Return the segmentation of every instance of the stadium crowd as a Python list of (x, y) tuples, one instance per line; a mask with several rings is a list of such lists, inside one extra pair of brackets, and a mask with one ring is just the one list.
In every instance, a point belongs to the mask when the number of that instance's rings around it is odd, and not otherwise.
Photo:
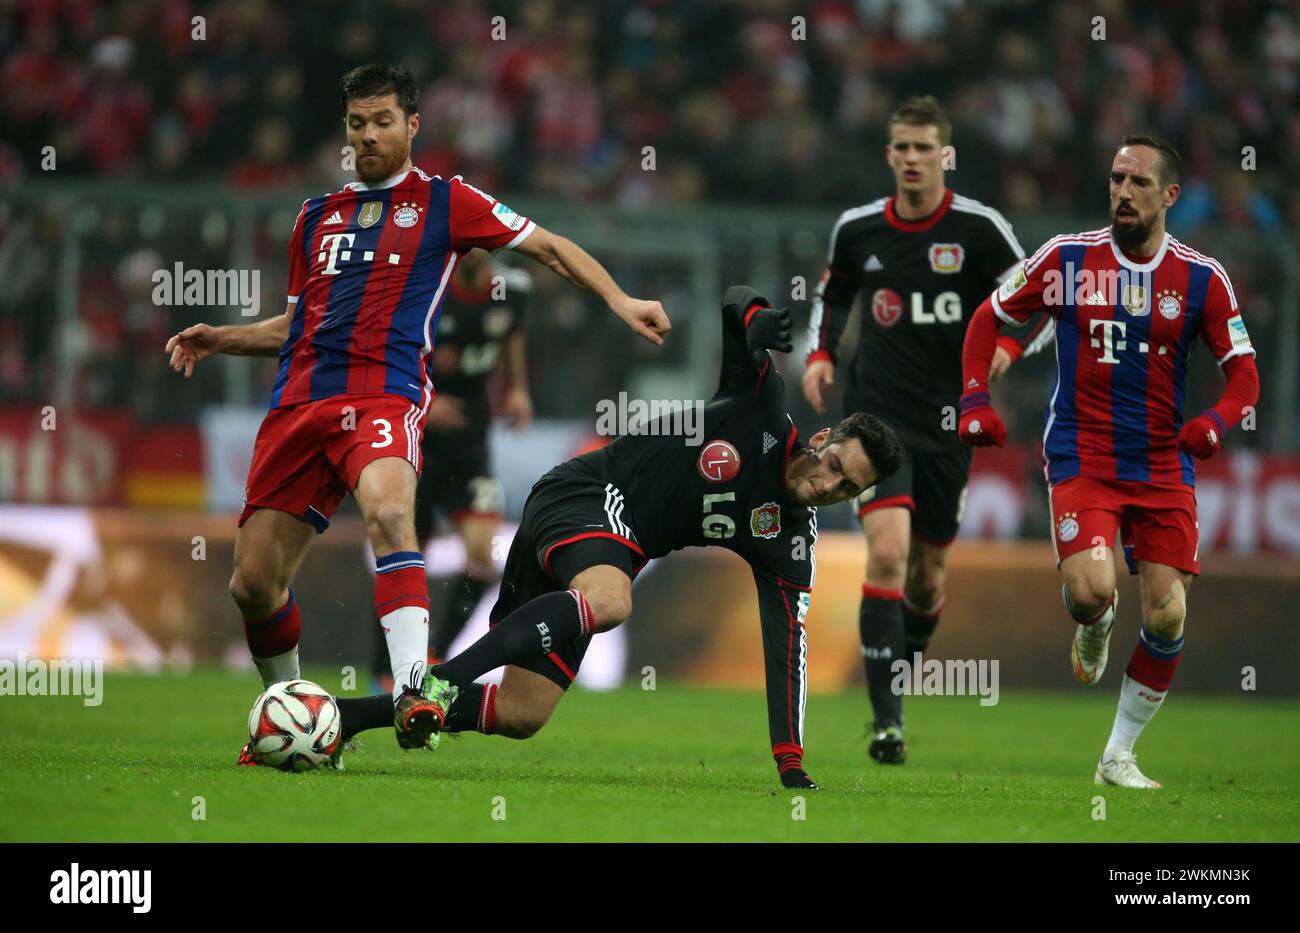
[[(423, 89), (415, 163), (432, 174), (461, 174), (489, 192), (628, 206), (731, 203), (840, 210), (892, 190), (892, 178), (881, 157), (884, 121), (901, 97), (934, 92), (947, 104), (954, 121), (955, 186), (1020, 220), (1046, 214), (1097, 214), (1103, 192), (1100, 172), (1119, 136), (1138, 127), (1165, 133), (1184, 153), (1187, 178), (1170, 226), (1190, 240), (1200, 231), (1285, 232), (1300, 228), (1300, 5), (1239, 0), (1069, 3), (1062, 0), (744, 0), (610, 0), (577, 4), (555, 0), (392, 0), (361, 3), (338, 0), (121, 0), (0, 0), (0, 185), (42, 177), (43, 146), (55, 146), (58, 176), (150, 182), (226, 182), (232, 189), (300, 196), (338, 187), (342, 139), (336, 88), (343, 66), (369, 60), (400, 62), (413, 69)], [(110, 268), (87, 267), (78, 308), (88, 346), (112, 348), (81, 397), (113, 405), (157, 397), (139, 368), (169, 325), (138, 293), (146, 256), (127, 252)], [(0, 215), (0, 266), (14, 276), (0, 301), (0, 398), (42, 397), (33, 371), (52, 350), (53, 330), (32, 318), (49, 310), (37, 300), (60, 218), (35, 218), (20, 229)], [(647, 145), (654, 147), (655, 172), (642, 170)]]

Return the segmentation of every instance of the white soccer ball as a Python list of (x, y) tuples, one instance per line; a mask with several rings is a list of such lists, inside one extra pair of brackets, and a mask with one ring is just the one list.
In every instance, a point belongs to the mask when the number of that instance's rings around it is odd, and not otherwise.
[(315, 683), (300, 679), (274, 684), (258, 697), (249, 714), (248, 725), (251, 751), (262, 763), (287, 771), (306, 771), (322, 767), (328, 763), (341, 742), (341, 719), (337, 705), (328, 692)]

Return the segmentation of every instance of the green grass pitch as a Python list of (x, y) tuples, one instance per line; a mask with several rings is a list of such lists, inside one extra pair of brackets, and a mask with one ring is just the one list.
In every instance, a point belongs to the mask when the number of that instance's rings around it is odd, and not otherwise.
[[(399, 752), (390, 731), (368, 733), (363, 753), (346, 755), (347, 773), (292, 774), (234, 767), (255, 690), (253, 675), (211, 670), (184, 676), (108, 676), (100, 708), (86, 708), (79, 698), (0, 698), (0, 840), (111, 841), (771, 840), (906, 841), (952, 840), (1229, 841), (1300, 839), (1300, 745), (1293, 736), (1300, 703), (1264, 700), (1180, 697), (1176, 691), (1137, 747), (1142, 767), (1167, 787), (1156, 792), (1095, 787), (1090, 778), (1115, 710), (1115, 685), (1076, 693), (1003, 695), (997, 707), (981, 708), (975, 697), (907, 698), (910, 761), (903, 767), (879, 767), (865, 758), (866, 695), (809, 696), (806, 765), (822, 791), (784, 791), (768, 754), (763, 695), (664, 684), (653, 692), (632, 687), (606, 695), (573, 691), (541, 734), (525, 742), (473, 735), (445, 740), (437, 753)], [(332, 691), (339, 683), (317, 670), (309, 673)], [(1104, 797), (1105, 820), (1096, 819), (1098, 796)], [(206, 819), (193, 819), (200, 796)]]

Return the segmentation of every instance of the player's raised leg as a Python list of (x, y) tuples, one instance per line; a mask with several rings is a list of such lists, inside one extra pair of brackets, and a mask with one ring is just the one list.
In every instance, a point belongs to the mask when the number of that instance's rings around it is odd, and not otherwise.
[(1122, 682), (1118, 707), (1112, 730), (1095, 775), (1095, 783), (1144, 788), (1160, 788), (1160, 784), (1148, 778), (1138, 769), (1133, 751), (1134, 744), (1145, 726), (1162, 706), (1181, 655), (1187, 606), (1187, 593), (1193, 575), (1162, 564), (1142, 561), (1138, 565), (1142, 591), (1143, 622), (1135, 648)]
[(539, 595), (515, 609), (503, 618), (485, 635), (459, 655), (435, 667), (432, 674), (455, 685), (469, 684), (487, 672), (501, 666), (524, 663), (544, 656), (579, 639), (614, 628), (628, 617), (631, 611), (631, 579), (625, 570), (613, 565), (600, 564), (588, 567), (572, 577), (569, 588)]
[(234, 569), (228, 588), (242, 615), (247, 643), (265, 687), (300, 676), (298, 645), (301, 629), (301, 617), (290, 583), (317, 532), (312, 525), (283, 511), (265, 508), (252, 512), (237, 530), (234, 551)]
[(446, 709), (425, 696), (423, 690), (427, 661), (429, 611), (425, 565), (416, 538), (413, 509), (417, 474), (411, 461), (398, 457), (382, 457), (363, 466), (353, 492), (361, 510), (376, 559), (374, 606), (387, 642), (393, 678), (394, 723), (399, 743), (403, 748), (423, 747), (441, 724)]
[(905, 629), (901, 602), (907, 569), (911, 514), (907, 507), (888, 505), (860, 513), (867, 541), (866, 580), (860, 607), (859, 628), (869, 693), (873, 712), (872, 739), (869, 755), (879, 763), (904, 763), (906, 755), (902, 726), (902, 697), (893, 692), (892, 685), (897, 678), (892, 669), (895, 661), (905, 657)]

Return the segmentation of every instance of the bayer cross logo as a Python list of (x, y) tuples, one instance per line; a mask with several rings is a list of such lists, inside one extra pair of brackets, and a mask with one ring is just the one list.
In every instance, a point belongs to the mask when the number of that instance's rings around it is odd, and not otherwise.
[(697, 461), (697, 469), (702, 478), (709, 482), (716, 483), (728, 482), (735, 478), (740, 468), (740, 457), (735, 447), (726, 441), (716, 440), (705, 445)]

